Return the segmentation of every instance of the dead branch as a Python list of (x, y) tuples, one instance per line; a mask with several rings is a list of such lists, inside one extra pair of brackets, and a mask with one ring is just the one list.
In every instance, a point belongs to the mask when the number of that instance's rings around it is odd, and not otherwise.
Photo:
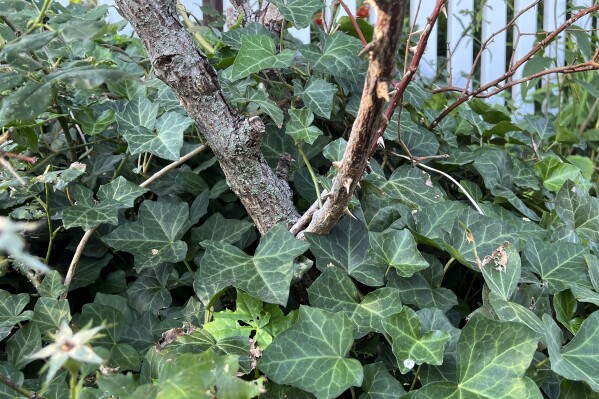
[(334, 181), (330, 195), (320, 210), (316, 212), (306, 231), (322, 234), (328, 233), (340, 218), (346, 209), (357, 185), (361, 179), (370, 157), (370, 149), (377, 139), (377, 131), (386, 125), (387, 121), (383, 112), (385, 104), (388, 99), (388, 86), (393, 78), (406, 5), (406, 0), (376, 0), (374, 4), (378, 17), (372, 42), (368, 46), (370, 61), (364, 88), (357, 117), (353, 125), (352, 130), (339, 172)]

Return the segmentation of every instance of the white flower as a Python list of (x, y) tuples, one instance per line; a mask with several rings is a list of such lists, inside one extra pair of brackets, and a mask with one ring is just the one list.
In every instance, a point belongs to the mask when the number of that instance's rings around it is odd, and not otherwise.
[(35, 359), (49, 358), (48, 365), (49, 370), (46, 379), (46, 384), (50, 381), (61, 367), (70, 359), (82, 363), (101, 364), (103, 361), (92, 349), (88, 344), (104, 326), (100, 326), (89, 329), (83, 329), (74, 334), (67, 322), (63, 320), (61, 325), (55, 336), (55, 342), (46, 346), (36, 353), (30, 356)]

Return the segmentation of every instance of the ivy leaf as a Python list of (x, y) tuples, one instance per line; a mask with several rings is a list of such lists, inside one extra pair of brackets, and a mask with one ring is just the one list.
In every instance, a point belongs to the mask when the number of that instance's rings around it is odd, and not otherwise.
[(553, 294), (569, 288), (567, 284), (579, 284), (583, 286), (591, 287), (584, 255), (588, 252), (582, 245), (565, 242), (558, 242), (550, 243), (534, 238), (528, 240), (523, 252), (526, 261), (525, 266), (530, 268), (541, 277), (541, 280), (548, 283), (548, 292)]
[(116, 118), (119, 130), (123, 132), (141, 127), (149, 130), (153, 130), (156, 124), (156, 120), (160, 104), (152, 102), (144, 96), (139, 95), (127, 103), (127, 104), (123, 112), (116, 113)]
[(411, 277), (414, 273), (429, 267), (428, 263), (422, 256), (410, 231), (406, 229), (401, 230), (390, 229), (382, 233), (369, 232), (369, 236), (371, 245), (370, 254), (373, 261), (384, 266), (386, 269), (393, 267), (400, 276), (405, 277)]
[(334, 399), (351, 386), (361, 386), (363, 378), (363, 368), (358, 360), (346, 358), (353, 344), (353, 331), (352, 324), (344, 313), (333, 313), (312, 307), (300, 306), (298, 323), (279, 334), (263, 353), (258, 367), (271, 380), (279, 384), (291, 385), (312, 393), (319, 399)]
[(280, 128), (282, 127), (284, 120), (284, 116), (283, 112), (275, 102), (269, 98), (268, 94), (264, 91), (251, 88), (247, 89), (249, 95), (247, 100), (256, 104), (275, 122), (276, 126)]
[(490, 289), (507, 302), (516, 288), (521, 274), (521, 264), (520, 257), (516, 248), (507, 241), (498, 247), (492, 254), (482, 260), (482, 273), (486, 283)]
[(49, 333), (55, 333), (63, 321), (63, 320), (69, 322), (71, 319), (69, 304), (67, 300), (57, 300), (53, 298), (46, 297), (42, 297), (36, 302), (31, 320), (35, 323), (42, 334), (45, 335)]
[(231, 80), (235, 81), (246, 77), (265, 69), (279, 69), (288, 67), (292, 63), (294, 56), (294, 51), (287, 49), (283, 50), (280, 54), (276, 55), (275, 41), (271, 36), (262, 34), (256, 35), (243, 35), (241, 38), (241, 46), (233, 64), (231, 72)]
[(296, 29), (300, 29), (308, 27), (312, 19), (314, 13), (321, 10), (323, 6), (321, 0), (287, 0), (286, 3), (280, 0), (272, 1), (277, 7), (286, 20), (290, 21)]
[(250, 230), (254, 225), (248, 221), (231, 219), (226, 219), (219, 213), (215, 213), (199, 227), (192, 229), (191, 234), (192, 242), (199, 243), (207, 240), (232, 244), (240, 240), (246, 232)]
[(405, 394), (406, 392), (401, 383), (388, 372), (383, 362), (369, 364), (364, 366), (364, 378), (362, 388), (364, 392), (360, 395), (359, 399), (395, 399)]
[(144, 201), (140, 207), (139, 218), (136, 222), (130, 222), (120, 226), (103, 238), (104, 242), (115, 249), (132, 253), (135, 257), (136, 264), (142, 268), (153, 266), (162, 263), (174, 263), (182, 261), (185, 257), (187, 250), (187, 244), (180, 239), (186, 231), (183, 230), (189, 217), (189, 209), (187, 203), (174, 203), (162, 201)]
[(242, 37), (247, 36), (266, 35), (274, 38), (270, 31), (261, 24), (253, 22), (243, 28), (233, 29), (226, 32), (222, 32), (222, 40), (224, 44), (228, 46), (233, 50), (239, 50), (242, 45)]
[(116, 119), (114, 109), (105, 109), (100, 115), (96, 116), (92, 110), (88, 108), (85, 108), (75, 114), (75, 116), (81, 127), (84, 132), (89, 135), (96, 135), (105, 131), (109, 125), (111, 125)]
[(344, 312), (354, 324), (354, 338), (359, 338), (370, 332), (383, 332), (382, 323), (383, 319), (398, 311), (401, 307), (401, 303), (398, 290), (393, 288), (381, 288), (368, 294), (361, 300), (361, 295), (347, 274), (337, 267), (327, 267), (324, 271), (308, 289), (310, 303), (314, 306), (334, 312)]
[(336, 32), (330, 35), (326, 35), (322, 44), (322, 50), (313, 44), (301, 46), (299, 50), (304, 57), (308, 60), (314, 70), (322, 73), (327, 74), (357, 83), (362, 67), (366, 63), (356, 55), (362, 50), (361, 42), (357, 39), (341, 32)]
[(305, 233), (306, 240), (310, 243), (310, 249), (315, 256), (318, 268), (322, 271), (330, 264), (347, 271), (350, 276), (367, 285), (376, 286), (383, 285), (383, 280), (386, 268), (369, 262), (367, 255), (370, 247), (368, 236), (368, 232), (363, 222), (349, 217), (345, 217), (338, 222), (328, 235), (319, 235), (312, 233)]
[(443, 361), (443, 357), (445, 345), (451, 338), (448, 332), (436, 330), (429, 331), (422, 335), (420, 321), (415, 311), (407, 307), (403, 307), (400, 312), (393, 315), (383, 320), (383, 327), (385, 331), (392, 338), (392, 348), (397, 360), (398, 365), (401, 373), (404, 374), (411, 370), (416, 364), (422, 364), (441, 365)]
[(204, 304), (208, 304), (213, 296), (224, 288), (231, 285), (244, 291), (268, 303), (275, 303), (286, 306), (293, 272), (293, 259), (307, 250), (308, 244), (298, 240), (290, 233), (284, 225), (277, 225), (262, 237), (254, 256), (249, 256), (238, 248), (226, 243), (214, 241), (204, 241), (200, 244), (206, 248), (206, 252), (202, 258), (199, 271), (194, 281), (194, 289)]
[(25, 86), (3, 98), (0, 110), (0, 126), (7, 126), (12, 122), (19, 120), (24, 121), (30, 121), (34, 119), (46, 110), (50, 105), (53, 99), (51, 82), (44, 81), (40, 82), (30, 81)]
[(75, 227), (81, 227), (85, 230), (89, 230), (97, 227), (104, 222), (111, 225), (118, 225), (118, 209), (122, 206), (117, 200), (106, 200), (99, 203), (92, 198), (92, 192), (86, 186), (76, 185), (71, 190), (71, 196), (77, 200), (74, 206), (67, 208), (63, 211), (63, 223), (66, 230)]
[(415, 212), (411, 213), (411, 217), (408, 220), (408, 226), (416, 233), (416, 237), (419, 241), (440, 249), (442, 248), (442, 239), (444, 235), (452, 230), (456, 217), (467, 210), (468, 206), (460, 202), (454, 201), (447, 201), (438, 204), (430, 205), (425, 205)]
[(313, 144), (318, 137), (323, 134), (321, 130), (316, 127), (311, 125), (314, 119), (314, 116), (310, 110), (305, 108), (303, 109), (289, 109), (288, 111), (290, 119), (286, 126), (286, 133), (292, 137), (297, 141), (302, 140), (309, 144)]
[(591, 196), (586, 192), (577, 187), (570, 181), (566, 181), (556, 196), (556, 211), (563, 223), (569, 228), (575, 230), (580, 237), (595, 242), (599, 242), (599, 199)]
[(552, 192), (557, 192), (567, 180), (576, 181), (581, 177), (580, 170), (575, 166), (564, 162), (556, 156), (546, 156), (544, 159), (534, 164), (534, 171), (536, 175), (540, 177), (545, 187)]
[(537, 346), (538, 340), (534, 333), (526, 327), (516, 323), (491, 321), (479, 314), (474, 314), (463, 329), (458, 342), (457, 363), (458, 380), (454, 382), (446, 381), (429, 383), (414, 393), (413, 399), (434, 398), (445, 398), (472, 397), (489, 399), (506, 398), (533, 398), (538, 399), (542, 397), (535, 383), (524, 375), (530, 364)]
[(532, 115), (528, 115), (523, 117), (523, 121), (519, 124), (524, 128), (536, 134), (542, 140), (546, 140), (556, 135), (555, 119), (552, 115), (552, 118), (547, 117), (543, 116)]
[(41, 284), (37, 288), (39, 294), (43, 297), (57, 298), (64, 293), (65, 289), (62, 279), (59, 272), (54, 270), (49, 273), (45, 274)]
[(539, 338), (543, 336), (544, 332), (543, 322), (529, 309), (517, 303), (507, 301), (502, 298), (496, 293), (492, 292), (489, 296), (489, 303), (501, 321), (517, 322), (526, 326), (532, 331), (536, 333)]
[(472, 164), (484, 180), (485, 185), (489, 190), (498, 185), (508, 188), (512, 186), (513, 166), (511, 158), (505, 150), (494, 148), (483, 147), (475, 151), (476, 158)]
[(21, 370), (28, 364), (36, 359), (30, 357), (42, 348), (42, 343), (41, 334), (35, 323), (27, 323), (24, 327), (20, 328), (6, 343), (6, 351), (8, 360), (17, 370)]
[(329, 83), (319, 78), (311, 77), (303, 88), (299, 80), (293, 80), (294, 94), (296, 96), (300, 96), (308, 109), (323, 118), (330, 119), (333, 108), (334, 98), (338, 88), (335, 84)]
[(167, 160), (179, 160), (181, 150), (183, 143), (183, 133), (193, 122), (190, 118), (175, 112), (166, 112), (156, 121), (156, 130), (155, 132), (142, 126), (135, 127), (124, 131), (123, 136), (129, 145), (129, 150), (132, 155), (138, 154), (144, 152), (148, 152)]
[(444, 201), (444, 195), (433, 183), (429, 174), (416, 168), (413, 168), (407, 164), (396, 169), (387, 181), (381, 175), (369, 174), (366, 179), (380, 189), (384, 194), (405, 204), (412, 208), (419, 208), (428, 204), (436, 204)]
[(120, 175), (118, 177), (107, 184), (100, 186), (97, 195), (100, 201), (114, 200), (123, 205), (121, 207), (132, 208), (134, 205), (134, 200), (149, 190), (129, 181)]
[(13, 326), (23, 321), (30, 320), (33, 314), (32, 310), (23, 311), (29, 302), (30, 298), (28, 294), (24, 293), (16, 294), (11, 294), (7, 291), (0, 289), (0, 340), (2, 340), (8, 336), (12, 330)]
[(595, 371), (599, 368), (599, 330), (597, 327), (599, 324), (599, 311), (595, 311), (583, 322), (576, 335), (564, 347), (560, 347), (563, 341), (563, 334), (560, 328), (548, 314), (543, 315), (543, 320), (545, 328), (545, 334), (552, 370), (565, 378), (576, 381), (584, 381), (588, 383), (595, 392), (599, 392), (599, 377)]
[(419, 272), (408, 278), (402, 278), (395, 272), (389, 273), (387, 287), (391, 287), (399, 289), (401, 301), (405, 304), (414, 305), (419, 309), (432, 308), (438, 308), (445, 312), (458, 304), (457, 298), (454, 292), (446, 288), (433, 288), (427, 280)]
[(139, 273), (138, 278), (128, 287), (127, 294), (131, 302), (132, 307), (139, 313), (151, 312), (157, 317), (160, 310), (166, 308), (171, 304), (172, 300), (171, 294), (166, 287), (168, 278), (173, 269), (172, 264), (162, 264), (149, 269), (145, 269)]

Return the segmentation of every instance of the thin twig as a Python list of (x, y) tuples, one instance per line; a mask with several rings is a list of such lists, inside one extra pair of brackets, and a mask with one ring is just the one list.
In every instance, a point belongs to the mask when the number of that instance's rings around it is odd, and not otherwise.
[(166, 166), (157, 172), (145, 181), (139, 185), (141, 187), (146, 187), (154, 182), (160, 178), (171, 170), (181, 165), (186, 162), (190, 159), (204, 151), (207, 147), (206, 145), (202, 145), (192, 151), (179, 159), (179, 160), (172, 163)]
[[(448, 174), (442, 171), (426, 165), (419, 162), (416, 166), (431, 171), (438, 173), (442, 175), (447, 178), (454, 183), (467, 198), (474, 207), (480, 214), (484, 215), (483, 211), (476, 202), (460, 183)], [(404, 159), (411, 160), (408, 156), (396, 153), (392, 151), (388, 151), (393, 155)]]
[(356, 19), (349, 8), (345, 3), (343, 0), (338, 0), (340, 5), (342, 6), (348, 16), (354, 27), (362, 43), (363, 47), (366, 47), (368, 43), (367, 42), (356, 20)]
[(0, 156), (0, 165), (1, 165), (9, 171), (16, 179), (21, 185), (25, 185), (25, 182), (21, 177), (14, 169), (10, 163)]

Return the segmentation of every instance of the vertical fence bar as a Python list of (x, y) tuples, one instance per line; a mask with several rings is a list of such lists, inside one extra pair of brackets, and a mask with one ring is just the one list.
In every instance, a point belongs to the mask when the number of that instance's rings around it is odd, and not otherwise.
[[(538, 7), (535, 6), (526, 12), (517, 20), (513, 29), (514, 53), (514, 61), (518, 60), (531, 50), (534, 45), (536, 39), (537, 25), (537, 15)], [(534, 112), (534, 103), (530, 102), (525, 103), (522, 94), (520, 85), (512, 86), (512, 98), (519, 107), (520, 114), (530, 114)], [(515, 0), (514, 5), (514, 13), (517, 13), (533, 3), (533, 0)], [(515, 72), (514, 80), (521, 78), (524, 65)], [(532, 88), (527, 93), (532, 94), (533, 90)]]
[(474, 5), (473, 0), (454, 0), (448, 2), (448, 46), (451, 52), (448, 66), (453, 85), (462, 88), (466, 87), (467, 81), (467, 77), (472, 67), (473, 59), (473, 39), (469, 30), (473, 22)]
[[(506, 72), (506, 55), (507, 35), (506, 30), (495, 35), (483, 51), (481, 58), (481, 84), (486, 84)], [(500, 31), (507, 24), (507, 2), (497, 1), (488, 1), (483, 8), (482, 25), (482, 44), (496, 32)], [(503, 105), (505, 101), (503, 97), (499, 96), (493, 96), (488, 99), (489, 102)]]
[[(419, 70), (420, 76), (426, 79), (432, 79), (436, 76), (437, 68), (438, 29), (437, 22), (432, 29), (426, 49), (419, 66)], [(435, 2), (430, 0), (410, 0), (410, 25), (415, 21), (415, 31), (422, 28), (427, 24), (427, 19), (434, 8)]]
[[(554, 30), (566, 20), (566, 0), (545, 0), (543, 12), (543, 31), (550, 32)], [(565, 34), (563, 31), (556, 39), (545, 48), (545, 56), (556, 59), (556, 66), (563, 66), (565, 62)], [(558, 84), (558, 77), (554, 75), (548, 75), (543, 80), (543, 85), (547, 87)], [(543, 108), (549, 112), (555, 114), (557, 113), (557, 107), (547, 108), (550, 104), (546, 104)], [(553, 87), (548, 93), (549, 95), (559, 96), (559, 91), (557, 87)]]

